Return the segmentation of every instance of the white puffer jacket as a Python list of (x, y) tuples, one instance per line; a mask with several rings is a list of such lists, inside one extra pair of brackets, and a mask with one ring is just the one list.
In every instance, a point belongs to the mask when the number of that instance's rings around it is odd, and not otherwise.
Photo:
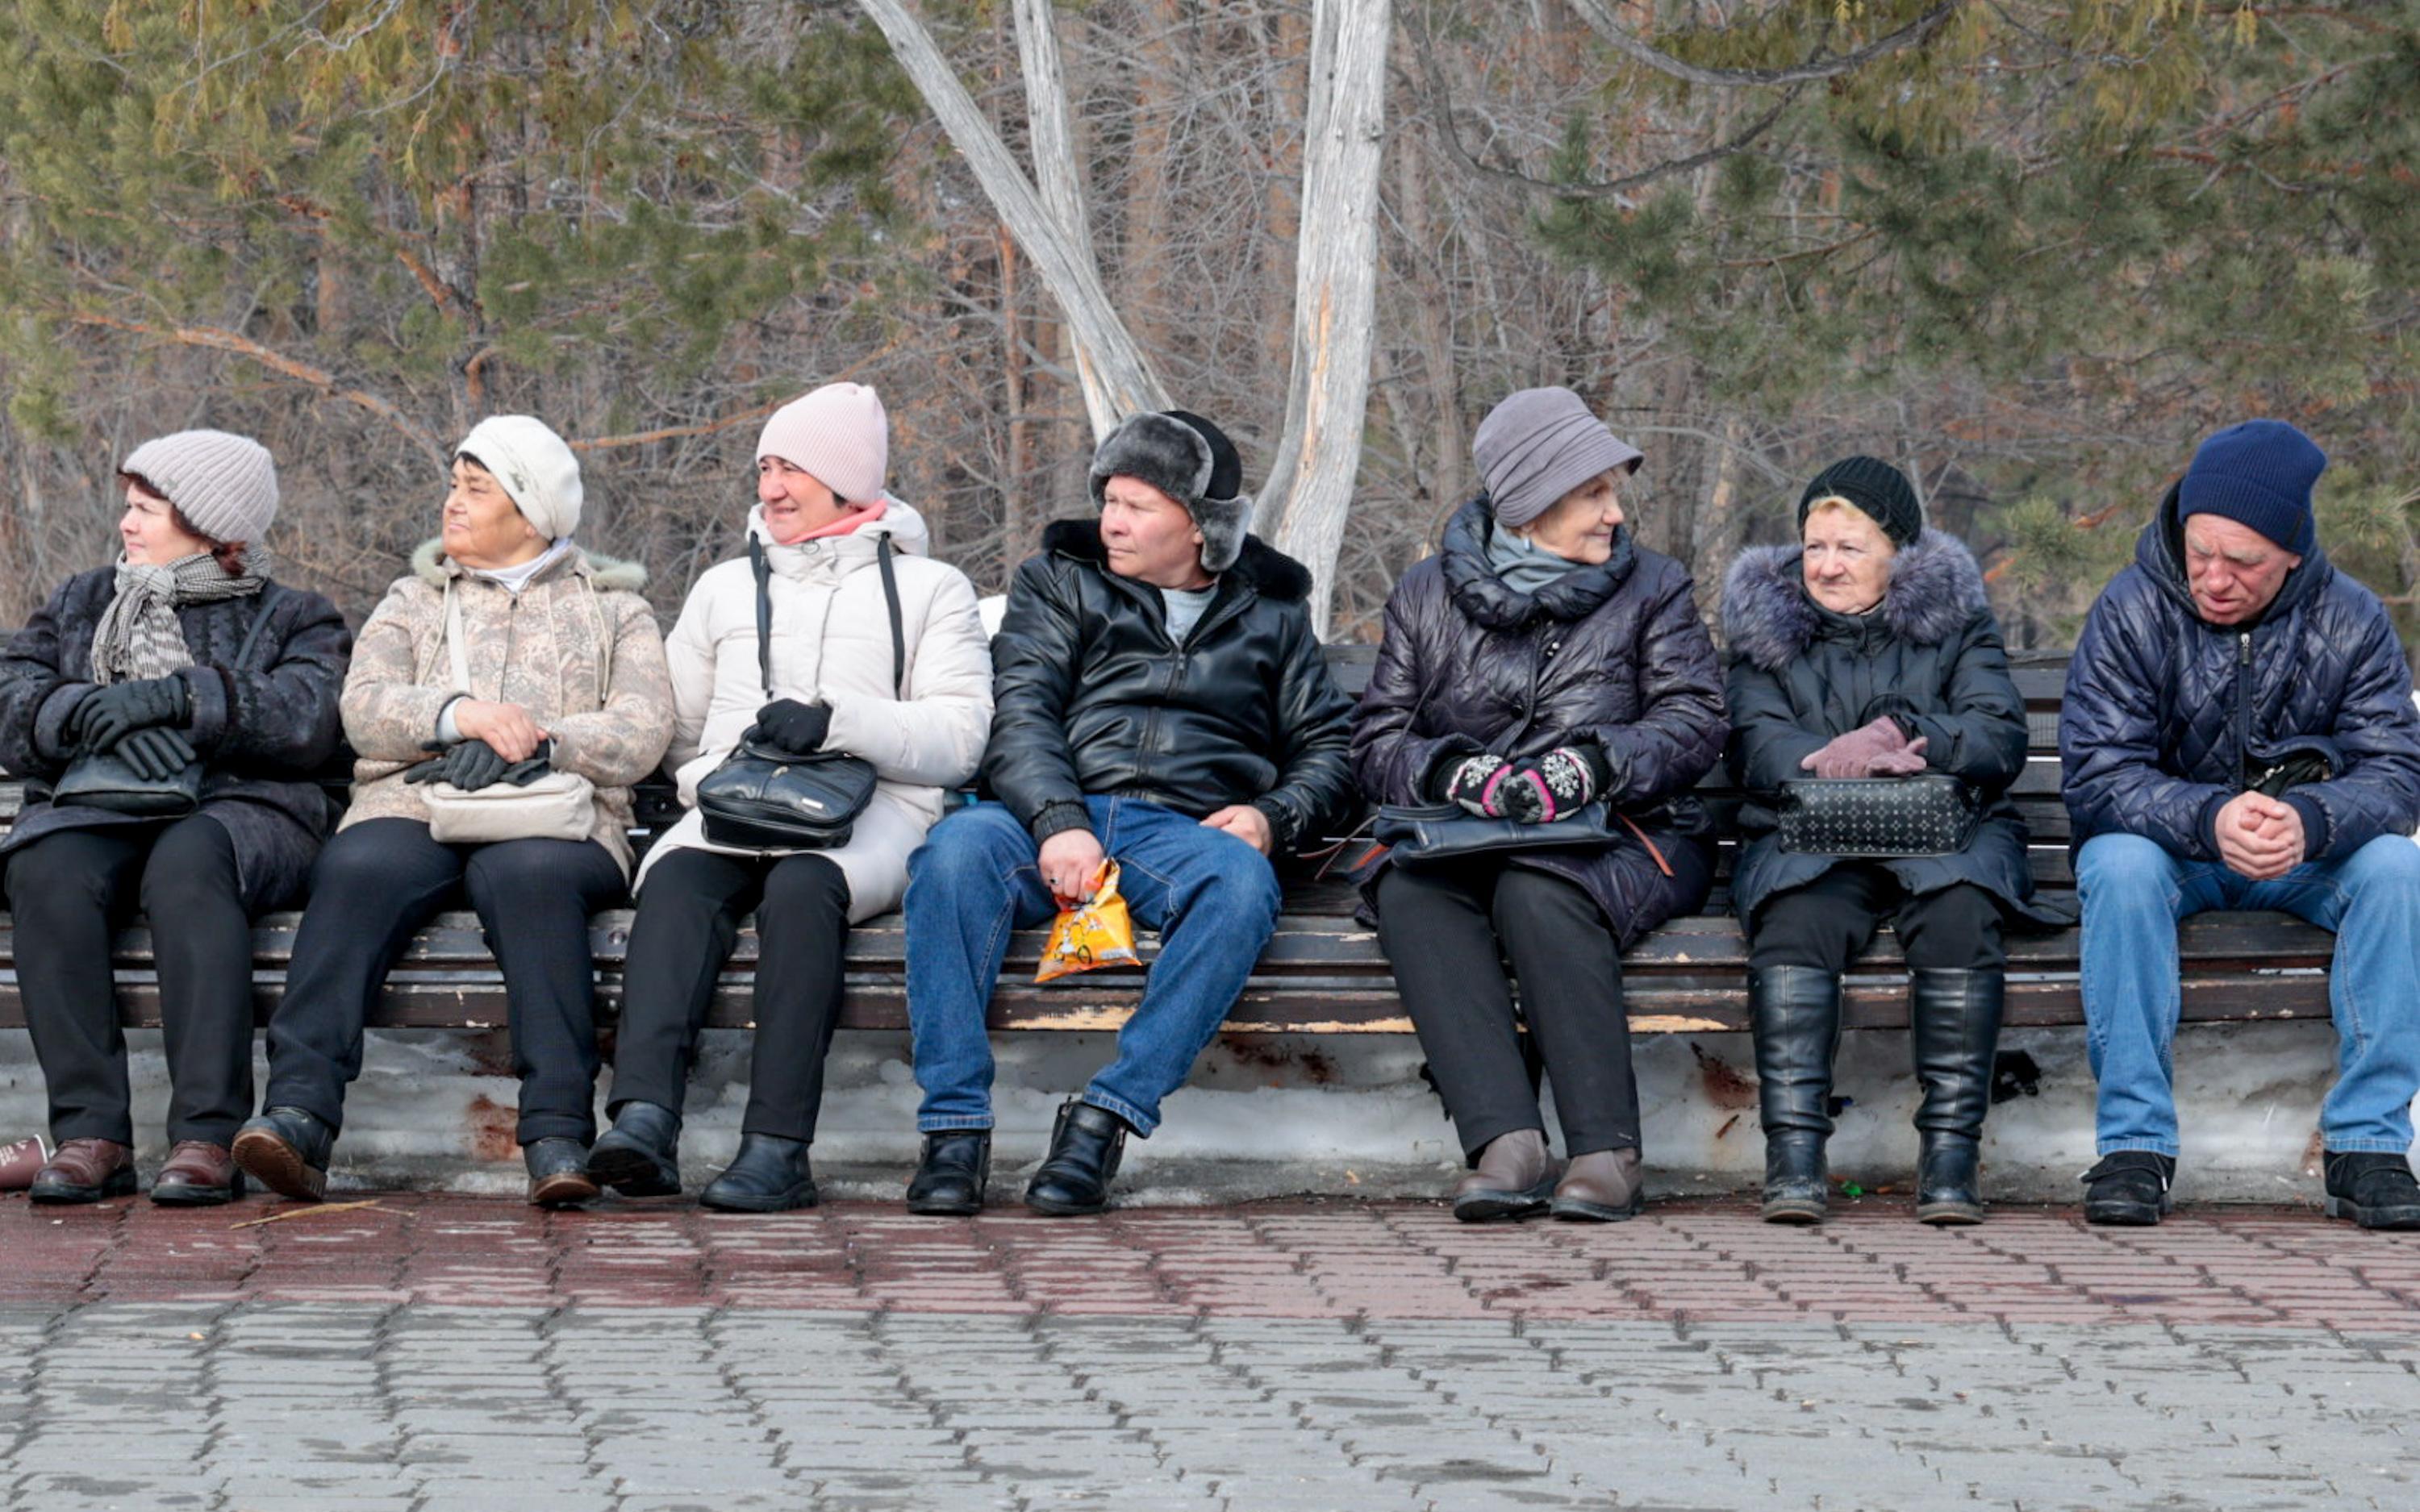
[[(824, 748), (871, 761), (881, 780), (845, 847), (820, 852), (840, 866), (849, 884), (852, 922), (894, 909), (904, 893), (908, 859), (943, 812), (948, 792), (972, 779), (985, 748), (992, 714), (992, 667), (972, 586), (960, 571), (928, 557), (928, 531), (916, 511), (892, 499), (883, 517), (848, 534), (783, 547), (773, 544), (758, 511), (751, 510), (749, 534), (766, 543), (771, 569), (772, 675), (775, 697), (827, 703), (832, 715)], [(760, 680), (753, 578), (745, 556), (709, 568), (693, 588), (666, 643), (677, 721), (666, 763), (689, 812), (649, 850), (638, 886), (659, 856), (685, 846), (735, 853), (707, 843), (695, 804), (696, 782), (726, 759), (767, 700)], [(892, 540), (907, 651), (904, 698), (893, 696), (892, 635), (876, 553), (882, 538)]]

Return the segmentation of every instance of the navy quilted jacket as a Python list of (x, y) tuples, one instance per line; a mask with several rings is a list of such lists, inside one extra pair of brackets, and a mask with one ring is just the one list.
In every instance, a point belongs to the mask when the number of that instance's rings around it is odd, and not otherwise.
[(2060, 748), (2074, 845), (2109, 831), (2141, 835), (2180, 856), (2215, 861), (2214, 820), (2220, 807), (2248, 786), (2248, 775), (2298, 751), (2321, 751), (2335, 776), (2287, 791), (2303, 818), (2310, 860), (2341, 859), (2380, 835), (2410, 835), (2420, 823), (2420, 716), (2415, 716), (2411, 674), (2395, 628), (2380, 600), (2315, 550), (2291, 573), (2269, 610), (2254, 625), (2216, 627), (2200, 619), (2189, 595), (2173, 491), (2138, 539), (2135, 563), (2114, 579), (2092, 608), (2070, 667), (2060, 720)]

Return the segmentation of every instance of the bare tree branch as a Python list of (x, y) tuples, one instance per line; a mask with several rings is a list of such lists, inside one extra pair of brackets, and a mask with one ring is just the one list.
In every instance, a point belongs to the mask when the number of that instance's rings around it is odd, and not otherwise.
[(1758, 87), (1799, 84), (1837, 77), (1889, 54), (1921, 43), (1940, 28), (1965, 0), (1946, 0), (1905, 26), (1856, 51), (1832, 58), (1815, 58), (1784, 69), (1710, 69), (1685, 62), (1634, 37), (1618, 23), (1606, 0), (1569, 0), (1572, 7), (1602, 39), (1636, 63), (1687, 83), (1716, 87)]

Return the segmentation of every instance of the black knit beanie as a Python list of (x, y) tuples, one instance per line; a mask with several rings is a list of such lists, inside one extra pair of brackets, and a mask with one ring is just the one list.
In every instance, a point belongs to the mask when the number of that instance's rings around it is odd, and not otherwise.
[(1797, 522), (1802, 533), (1812, 504), (1829, 496), (1844, 499), (1870, 517), (1896, 547), (1903, 548), (1920, 537), (1924, 526), (1923, 512), (1912, 485), (1900, 471), (1879, 458), (1859, 455), (1835, 462), (1817, 474), (1803, 495), (1797, 509)]

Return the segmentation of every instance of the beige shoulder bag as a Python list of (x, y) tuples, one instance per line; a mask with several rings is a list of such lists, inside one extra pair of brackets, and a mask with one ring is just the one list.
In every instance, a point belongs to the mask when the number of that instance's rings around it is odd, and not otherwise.
[[(424, 788), (432, 838), (442, 842), (477, 844), (521, 839), (586, 840), (592, 838), (596, 821), (595, 786), (587, 778), (557, 769), (523, 784), (500, 780), (470, 793), (441, 780)], [(471, 687), (459, 604), (450, 580), (445, 591), (445, 636), (455, 687), (468, 696)], [(612, 638), (608, 632), (599, 642), (600, 688), (610, 687)]]

